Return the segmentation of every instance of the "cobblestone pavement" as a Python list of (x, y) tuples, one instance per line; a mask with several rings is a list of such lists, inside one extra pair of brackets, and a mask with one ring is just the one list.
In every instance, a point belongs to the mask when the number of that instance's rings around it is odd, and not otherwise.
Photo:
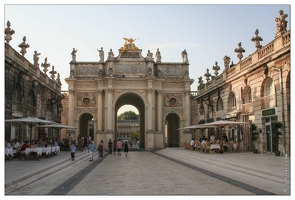
[[(6, 185), (5, 192), (6, 195), (104, 195), (253, 195), (257, 194), (268, 195), (278, 194), (281, 195), (290, 195), (290, 187), (285, 185), (285, 176), (289, 184), (290, 177), (284, 174), (285, 168), (285, 158), (267, 154), (240, 153), (208, 154), (186, 150), (179, 148), (168, 148), (164, 150), (154, 152), (142, 151), (133, 151), (128, 153), (128, 156), (109, 155), (106, 154), (103, 160), (99, 162), (96, 154), (94, 162), (89, 162), (87, 152), (78, 152), (76, 160), (71, 162), (68, 158), (70, 156), (62, 152), (57, 156), (45, 160), (47, 162), (51, 161), (51, 164), (40, 161), (7, 161), (5, 164), (5, 181)], [(19, 184), (12, 184), (16, 177), (8, 176), (13, 169), (13, 162), (18, 163), (23, 163), (23, 168), (34, 164), (38, 164), (40, 169), (36, 175), (32, 175), (36, 169), (32, 170), (22, 171), (22, 181), (20, 173), (18, 176)], [(13, 170), (17, 170), (15, 166)], [(43, 165), (43, 172), (41, 169)]]

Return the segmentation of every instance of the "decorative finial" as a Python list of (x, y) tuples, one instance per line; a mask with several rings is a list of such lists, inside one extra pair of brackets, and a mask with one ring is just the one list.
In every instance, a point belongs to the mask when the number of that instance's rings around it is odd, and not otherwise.
[(204, 75), (206, 78), (207, 83), (210, 79), (211, 75), (209, 72), (209, 69), (207, 67), (207, 71)]
[(43, 70), (45, 74), (47, 73), (48, 69), (46, 68), (50, 67), (50, 63), (47, 63), (47, 57), (45, 58), (45, 62), (40, 65), (44, 68)]
[(218, 67), (218, 63), (219, 62), (215, 61), (215, 67), (214, 65), (212, 69), (216, 72), (214, 72), (215, 76), (217, 76), (219, 72), (218, 72), (220, 69), (219, 65)]
[(7, 28), (5, 30), (5, 40), (8, 45), (11, 39), (12, 41), (12, 35), (16, 32), (14, 30), (9, 27), (11, 26), (10, 21), (7, 21)]
[(26, 49), (30, 47), (30, 45), (26, 43), (26, 36), (23, 37), (23, 42), (17, 46), (21, 48), (21, 49), (20, 53), (24, 56), (27, 52)]
[(252, 37), (251, 41), (254, 41), (255, 46), (257, 50), (261, 49), (262, 45), (260, 45), (260, 41), (264, 41), (263, 40), (259, 35), (258, 37), (259, 32), (257, 28), (255, 32), (255, 37)]
[(238, 48), (237, 48), (234, 50), (237, 54), (237, 56), (239, 59), (240, 62), (243, 57), (242, 53), (246, 51), (241, 47), (241, 42), (238, 43)]
[(55, 74), (58, 73), (54, 70), (54, 66), (52, 66), (52, 71), (48, 72), (51, 74), (51, 77), (54, 81), (55, 79)]

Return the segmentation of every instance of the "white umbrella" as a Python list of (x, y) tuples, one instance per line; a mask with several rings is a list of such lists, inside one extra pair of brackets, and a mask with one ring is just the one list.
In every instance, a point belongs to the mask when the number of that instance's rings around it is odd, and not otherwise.
[(70, 126), (65, 125), (57, 123), (53, 123), (55, 124), (40, 125), (37, 127), (42, 128), (53, 128), (57, 130), (59, 130), (63, 128), (74, 129), (76, 129), (76, 127)]
[(222, 128), (228, 125), (236, 125), (245, 124), (248, 122), (239, 122), (235, 121), (223, 120), (219, 120), (221, 121), (216, 121), (204, 124), (202, 125), (207, 126), (213, 126), (211, 125)]
[(5, 122), (20, 122), (25, 124), (29, 126), (30, 126), (30, 140), (31, 142), (32, 132), (32, 127), (37, 125), (48, 124), (52, 124), (57, 122), (54, 122), (46, 120), (41, 119), (34, 117), (27, 117), (25, 118), (18, 118), (5, 120)]
[(193, 131), (194, 132), (193, 135), (195, 138), (195, 132), (197, 129), (201, 129), (203, 133), (203, 131), (204, 129), (209, 128), (216, 128), (216, 126), (212, 125), (206, 125), (208, 126), (201, 124), (197, 124), (199, 125), (195, 125), (184, 127), (177, 129), (178, 130), (183, 130), (188, 129)]

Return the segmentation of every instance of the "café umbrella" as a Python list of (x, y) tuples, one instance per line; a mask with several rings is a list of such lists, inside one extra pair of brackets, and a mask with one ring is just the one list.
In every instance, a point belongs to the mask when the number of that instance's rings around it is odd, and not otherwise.
[(45, 120), (34, 117), (27, 117), (25, 118), (18, 118), (5, 120), (5, 122), (18, 122), (23, 123), (29, 126), (30, 128), (30, 142), (32, 138), (32, 127), (34, 126), (48, 124), (52, 124), (56, 123), (56, 122)]
[(195, 138), (195, 132), (197, 129), (203, 130), (202, 131), (207, 128), (216, 128), (216, 126), (212, 125), (206, 125), (208, 126), (201, 124), (197, 124), (199, 125), (195, 125), (184, 127), (177, 129), (178, 130), (188, 130), (186, 129), (191, 130), (194, 132), (193, 136), (194, 135)]
[(205, 126), (213, 126), (211, 125), (221, 128), (223, 128), (228, 125), (239, 125), (248, 123), (246, 122), (241, 122), (226, 120), (218, 120), (220, 121), (216, 121), (208, 123), (202, 124)]
[(62, 129), (63, 128), (72, 129), (76, 129), (76, 127), (65, 125), (58, 123), (53, 123), (55, 124), (40, 125), (36, 127), (41, 128), (52, 128), (58, 131)]

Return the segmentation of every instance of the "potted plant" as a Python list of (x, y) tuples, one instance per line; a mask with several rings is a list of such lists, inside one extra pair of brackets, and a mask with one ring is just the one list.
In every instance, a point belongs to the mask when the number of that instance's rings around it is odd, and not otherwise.
[(281, 134), (282, 136), (282, 133), (277, 129), (282, 128), (283, 124), (280, 122), (272, 122), (271, 127), (272, 125), (272, 133), (273, 149), (274, 151), (276, 156), (280, 156), (280, 152), (278, 148), (279, 140)]
[(253, 153), (256, 154), (258, 153), (258, 149), (257, 149), (256, 145), (258, 138), (259, 133), (258, 133), (257, 129), (257, 125), (253, 124), (251, 124), (250, 128), (252, 135), (251, 134), (251, 139), (254, 145)]

